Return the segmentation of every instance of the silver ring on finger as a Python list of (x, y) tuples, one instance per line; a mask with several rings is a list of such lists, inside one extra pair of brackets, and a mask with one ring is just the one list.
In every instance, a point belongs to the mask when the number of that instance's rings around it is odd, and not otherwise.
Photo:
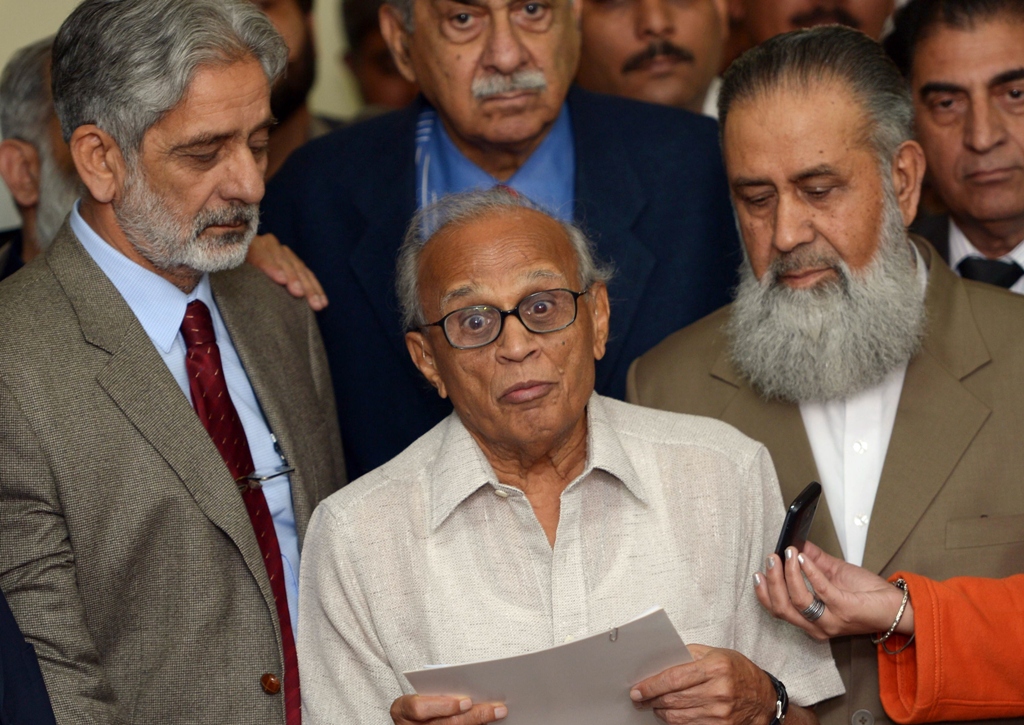
[(813, 622), (819, 619), (823, 614), (826, 608), (824, 602), (815, 596), (811, 604), (799, 613), (809, 622)]

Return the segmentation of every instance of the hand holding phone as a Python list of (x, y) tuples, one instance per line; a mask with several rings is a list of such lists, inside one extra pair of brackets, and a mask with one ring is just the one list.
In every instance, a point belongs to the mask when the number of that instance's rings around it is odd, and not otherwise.
[(779, 537), (775, 552), (784, 561), (784, 552), (788, 547), (794, 546), (800, 551), (807, 539), (822, 490), (820, 483), (812, 481), (794, 500), (789, 507)]

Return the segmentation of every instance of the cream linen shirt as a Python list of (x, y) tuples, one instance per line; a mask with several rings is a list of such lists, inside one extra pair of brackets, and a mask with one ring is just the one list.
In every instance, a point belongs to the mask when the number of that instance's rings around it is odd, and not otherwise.
[(717, 420), (646, 409), (594, 395), (588, 405), (588, 459), (583, 473), (563, 491), (555, 544), (552, 549), (522, 490), (501, 484), (476, 443), (454, 413), (396, 458), (328, 498), (315, 511), (305, 539), (300, 588), (299, 649), (304, 721), (309, 725), (324, 723), (390, 723), (388, 709), (395, 698), (413, 691), (401, 672), (433, 664), (457, 664), (526, 653), (610, 629), (657, 605), (663, 606), (685, 642), (736, 649), (786, 683), (792, 701), (807, 705), (844, 692), (828, 648), (759, 608), (751, 579), (773, 547), (784, 515), (777, 480), (767, 449)]

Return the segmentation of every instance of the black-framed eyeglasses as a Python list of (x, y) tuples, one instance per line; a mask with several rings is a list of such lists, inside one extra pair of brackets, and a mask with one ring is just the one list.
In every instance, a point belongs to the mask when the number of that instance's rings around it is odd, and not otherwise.
[(525, 297), (511, 310), (503, 310), (491, 305), (478, 305), (454, 310), (435, 322), (424, 325), (424, 329), (428, 327), (441, 327), (449, 344), (456, 349), (471, 349), (483, 347), (495, 341), (501, 334), (507, 317), (516, 316), (526, 329), (534, 333), (545, 334), (568, 328), (577, 318), (578, 298), (588, 292), (589, 287), (579, 292), (566, 289), (555, 289), (536, 292)]

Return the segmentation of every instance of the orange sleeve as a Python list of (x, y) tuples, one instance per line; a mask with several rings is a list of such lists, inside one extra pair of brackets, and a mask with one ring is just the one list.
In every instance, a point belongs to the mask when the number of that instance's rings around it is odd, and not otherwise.
[[(916, 640), (898, 656), (888, 655), (878, 648), (880, 692), (884, 709), (894, 721), (905, 724), (955, 720), (1024, 717), (1024, 574), (1002, 579), (963, 577), (938, 582), (912, 574), (896, 573), (891, 580), (902, 577), (907, 581), (915, 618)], [(906, 637), (894, 635), (887, 644), (893, 651), (905, 643)]]

